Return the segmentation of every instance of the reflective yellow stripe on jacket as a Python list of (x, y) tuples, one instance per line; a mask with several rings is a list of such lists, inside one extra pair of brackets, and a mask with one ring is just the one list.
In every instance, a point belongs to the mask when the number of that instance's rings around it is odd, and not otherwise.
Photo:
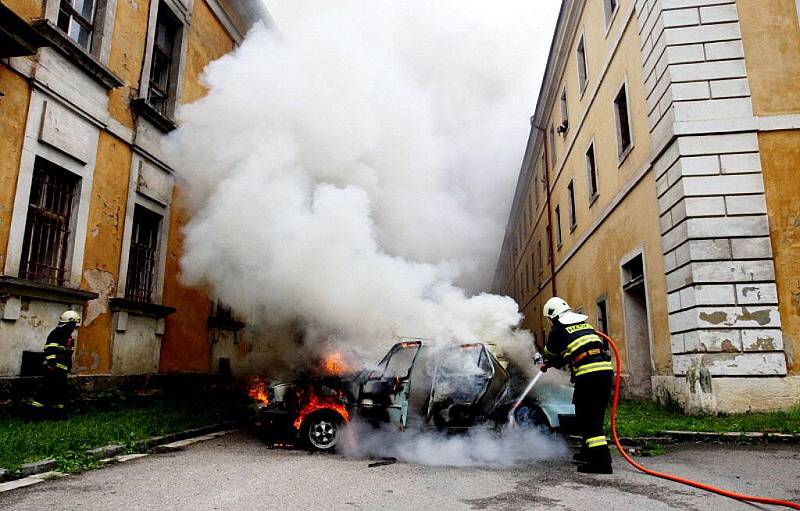
[(596, 342), (603, 343), (597, 335), (593, 334), (589, 334), (580, 337), (570, 343), (562, 353), (562, 357), (568, 357), (577, 350), (582, 347), (592, 342)]
[(580, 376), (589, 373), (601, 371), (613, 371), (613, 367), (610, 361), (601, 361), (582, 365), (574, 369), (574, 376)]

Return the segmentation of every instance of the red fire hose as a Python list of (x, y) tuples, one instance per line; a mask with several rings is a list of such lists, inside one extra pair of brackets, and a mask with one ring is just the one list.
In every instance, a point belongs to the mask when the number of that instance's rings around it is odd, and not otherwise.
[[(620, 453), (628, 463), (645, 474), (676, 482), (741, 501), (782, 506), (794, 509), (800, 509), (800, 504), (784, 500), (754, 496), (732, 492), (677, 476), (651, 470), (638, 463), (630, 457), (620, 443), (616, 429), (616, 417), (620, 384), (620, 371), (616, 370), (614, 395), (611, 413), (611, 428), (614, 441)], [(618, 348), (612, 339), (601, 332), (597, 333), (606, 339), (613, 350), (617, 368), (621, 368)]]

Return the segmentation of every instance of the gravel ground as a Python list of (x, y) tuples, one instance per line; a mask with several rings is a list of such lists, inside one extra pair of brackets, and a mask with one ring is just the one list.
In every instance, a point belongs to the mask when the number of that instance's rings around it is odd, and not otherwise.
[[(269, 449), (252, 433), (240, 432), (189, 446), (182, 451), (148, 456), (133, 461), (0, 494), (0, 510), (56, 509), (95, 510), (119, 509), (164, 510), (253, 510), (276, 509), (318, 510), (347, 509), (396, 510), (501, 510), (532, 509), (579, 510), (612, 509), (662, 510), (755, 509), (759, 508), (637, 473), (620, 459), (615, 460), (616, 474), (608, 476), (578, 475), (568, 460), (556, 460), (508, 469), (435, 467), (398, 463), (369, 469), (369, 460), (351, 460), (338, 455), (309, 454), (302, 451)], [(782, 498), (800, 499), (800, 449), (796, 446), (752, 446), (742, 447), (696, 444), (669, 447), (666, 455), (643, 459), (646, 465), (738, 491)]]

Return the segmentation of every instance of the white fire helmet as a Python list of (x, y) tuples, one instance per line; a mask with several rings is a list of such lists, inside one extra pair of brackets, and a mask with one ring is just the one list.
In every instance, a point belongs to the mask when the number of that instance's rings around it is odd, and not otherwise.
[(552, 320), (557, 319), (561, 324), (568, 325), (579, 323), (588, 319), (588, 316), (576, 313), (572, 311), (568, 303), (564, 300), (558, 297), (552, 297), (545, 303), (543, 312), (544, 316)]
[(60, 315), (59, 323), (64, 324), (72, 323), (79, 327), (81, 321), (81, 317), (79, 313), (75, 311), (69, 310)]

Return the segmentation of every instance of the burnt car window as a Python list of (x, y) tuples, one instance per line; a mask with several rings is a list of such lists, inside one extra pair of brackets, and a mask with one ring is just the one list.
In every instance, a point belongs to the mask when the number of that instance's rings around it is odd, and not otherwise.
[(408, 376), (415, 357), (420, 346), (415, 344), (410, 346), (400, 348), (391, 355), (386, 366), (383, 376), (385, 378), (404, 378)]

